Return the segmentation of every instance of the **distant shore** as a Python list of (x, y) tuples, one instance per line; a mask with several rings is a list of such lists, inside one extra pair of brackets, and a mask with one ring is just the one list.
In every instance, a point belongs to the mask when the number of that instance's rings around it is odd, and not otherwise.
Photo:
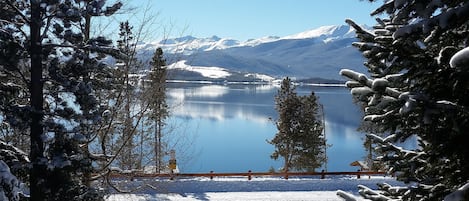
[[(272, 81), (229, 81), (223, 80), (225, 81), (196, 80), (168, 80), (165, 82), (170, 83), (179, 83), (200, 84), (206, 84), (227, 85), (267, 85), (280, 86), (280, 81), (282, 80), (276, 81), (278, 80)], [(345, 83), (314, 83), (298, 82), (294, 82), (295, 85), (305, 86), (326, 87), (346, 87)]]

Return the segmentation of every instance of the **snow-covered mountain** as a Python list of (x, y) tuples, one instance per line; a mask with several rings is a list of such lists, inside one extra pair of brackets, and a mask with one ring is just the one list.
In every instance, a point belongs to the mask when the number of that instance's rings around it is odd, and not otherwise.
[[(270, 36), (242, 41), (214, 36), (206, 38), (197, 38), (189, 36), (164, 40), (152, 43), (138, 45), (138, 57), (143, 61), (150, 60), (156, 47), (162, 47), (169, 64), (179, 71), (184, 71), (185, 68), (173, 66), (177, 63), (180, 67), (183, 60), (183, 66), (195, 66), (199, 69), (206, 67), (222, 69), (227, 72), (234, 72), (238, 74), (257, 73), (272, 76), (289, 76), (301, 78), (321, 77), (319, 78), (342, 80), (339, 72), (341, 68), (360, 68), (364, 60), (359, 51), (350, 44), (356, 40), (354, 30), (347, 25), (326, 26), (296, 34), (282, 37)], [(195, 76), (193, 68), (186, 68), (192, 72), (191, 76)], [(223, 79), (230, 79), (225, 76)]]

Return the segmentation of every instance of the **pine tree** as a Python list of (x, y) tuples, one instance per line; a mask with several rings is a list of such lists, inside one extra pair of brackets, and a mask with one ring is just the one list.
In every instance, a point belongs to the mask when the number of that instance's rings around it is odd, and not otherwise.
[(275, 98), (276, 106), (279, 116), (277, 123), (278, 132), (275, 136), (269, 143), (275, 146), (275, 152), (270, 156), (274, 159), (281, 157), (284, 159), (284, 164), (283, 171), (287, 173), (291, 169), (300, 170), (313, 171), (327, 161), (324, 153), (326, 142), (323, 133), (322, 123), (319, 119), (318, 111), (319, 107), (318, 101), (313, 91), (310, 96), (298, 96), (295, 91), (295, 88), (289, 78), (285, 78), (282, 82), (281, 88)]
[(166, 67), (166, 62), (163, 56), (163, 52), (161, 48), (157, 48), (155, 52), (151, 62), (152, 70), (149, 75), (150, 81), (149, 88), (145, 90), (145, 96), (151, 110), (149, 117), (149, 119), (154, 121), (154, 141), (155, 160), (156, 170), (159, 174), (164, 168), (163, 158), (166, 152), (163, 141), (163, 130), (165, 125), (166, 125), (165, 121), (169, 115), (169, 108), (166, 102), (166, 78), (167, 74)]
[[(367, 135), (376, 143), (383, 154), (379, 157), (387, 166), (388, 172), (397, 175), (398, 180), (414, 184), (410, 187), (393, 188), (385, 184), (380, 186), (382, 193), (373, 191), (360, 185), (360, 193), (366, 198), (374, 200), (400, 199), (405, 200), (443, 200), (449, 193), (457, 191), (469, 181), (469, 150), (465, 147), (469, 136), (464, 132), (469, 129), (467, 107), (469, 103), (467, 87), (469, 83), (467, 68), (468, 64), (463, 62), (457, 64), (450, 62), (457, 52), (467, 47), (468, 35), (469, 5), (468, 1), (427, 1), (388, 1), (371, 14), (376, 16), (384, 13), (388, 18), (378, 20), (373, 32), (365, 30), (350, 20), (346, 21), (356, 29), (360, 42), (354, 43), (368, 60), (365, 64), (372, 77), (349, 70), (342, 70), (341, 74), (352, 80), (347, 83), (353, 95), (360, 100), (365, 109), (364, 121), (369, 121), (379, 133)], [(396, 144), (404, 141), (417, 140), (419, 146), (406, 149)], [(465, 200), (469, 199), (469, 194), (466, 187)]]
[[(91, 16), (112, 15), (122, 4), (117, 3), (112, 6), (104, 7), (105, 1), (72, 0), (56, 1), (24, 1), (6, 0), (1, 5), (2, 45), (10, 46), (8, 51), (1, 55), (1, 62), (2, 73), (11, 74), (13, 78), (20, 78), (21, 82), (16, 83), (14, 94), (8, 102), (2, 102), (2, 114), (8, 114), (5, 119), (11, 127), (19, 128), (19, 124), (29, 124), (31, 129), (22, 132), (29, 132), (30, 138), (30, 144), (29, 155), (31, 159), (30, 178), (30, 192), (31, 200), (98, 200), (102, 198), (89, 186), (93, 157), (88, 148), (89, 143), (95, 136), (93, 125), (100, 121), (101, 116), (94, 92), (95, 88), (101, 83), (100, 78), (107, 77), (106, 66), (100, 60), (108, 53), (118, 55), (117, 51), (110, 47), (111, 42), (102, 37), (91, 38), (89, 33)], [(11, 38), (5, 44), (3, 34), (11, 34)], [(9, 64), (2, 62), (10, 59), (16, 62)], [(29, 101), (25, 104), (18, 104), (20, 99)], [(14, 52), (16, 56), (8, 58)], [(3, 88), (2, 93), (8, 92)]]

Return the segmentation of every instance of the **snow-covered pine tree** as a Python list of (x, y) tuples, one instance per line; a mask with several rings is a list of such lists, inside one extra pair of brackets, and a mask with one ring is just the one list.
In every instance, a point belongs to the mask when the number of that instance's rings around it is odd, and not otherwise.
[[(442, 200), (452, 192), (457, 191), (469, 181), (469, 151), (466, 147), (469, 137), (466, 132), (469, 128), (469, 112), (467, 108), (469, 104), (468, 76), (469, 72), (467, 58), (459, 60), (453, 58), (455, 54), (468, 46), (469, 38), (469, 3), (463, 0), (451, 1), (439, 1), (427, 0), (421, 1), (399, 0), (390, 0), (370, 14), (377, 16), (381, 14), (386, 15), (385, 19), (378, 19), (373, 31), (366, 31), (351, 20), (345, 21), (355, 28), (359, 42), (354, 43), (368, 60), (364, 63), (372, 77), (349, 70), (342, 70), (341, 74), (352, 80), (346, 83), (351, 88), (351, 93), (363, 104), (365, 112), (364, 120), (372, 122), (372, 126), (383, 132), (367, 135), (376, 143), (383, 154), (380, 158), (387, 166), (387, 171), (397, 176), (398, 180), (408, 183), (408, 187), (392, 187), (386, 184), (380, 185), (380, 193), (360, 185), (360, 194), (370, 200), (389, 200), (393, 199), (412, 200)], [(417, 139), (418, 146), (410, 150), (400, 147), (397, 143)], [(466, 187), (465, 196), (462, 200), (469, 200), (469, 194)]]
[[(2, 94), (14, 92), (7, 102), (2, 102), (2, 111), (9, 126), (23, 129), (23, 132), (29, 132), (30, 138), (30, 147), (29, 154), (31, 159), (30, 178), (30, 195), (32, 200), (97, 200), (101, 199), (89, 185), (92, 158), (88, 148), (89, 141), (94, 138), (93, 125), (100, 120), (100, 115), (97, 102), (94, 95), (94, 88), (100, 83), (99, 79), (107, 76), (106, 66), (100, 61), (105, 54), (112, 53), (119, 55), (117, 51), (110, 47), (111, 43), (103, 37), (91, 38), (89, 33), (91, 17), (113, 14), (122, 4), (118, 3), (105, 8), (105, 0), (61, 0), (54, 1), (44, 0), (32, 1), (4, 0), (1, 6), (1, 39), (8, 38), (7, 42), (1, 41), (2, 45), (8, 46), (8, 51), (2, 51), (0, 66), (3, 74), (10, 75), (10, 79), (17, 78), (18, 82), (7, 90), (1, 88)], [(30, 130), (24, 129), (23, 124), (30, 124)], [(28, 101), (22, 104), (17, 100)], [(8, 85), (10, 81), (2, 83)]]
[(275, 137), (268, 142), (275, 146), (275, 152), (270, 156), (274, 159), (281, 157), (284, 159), (284, 164), (283, 171), (287, 172), (291, 170), (315, 171), (315, 169), (321, 167), (327, 160), (324, 153), (326, 144), (323, 132), (322, 122), (319, 118), (319, 104), (314, 92), (307, 96), (298, 96), (294, 86), (289, 78), (285, 78), (282, 82), (281, 88), (275, 98), (276, 107), (279, 117), (276, 123), (278, 131)]

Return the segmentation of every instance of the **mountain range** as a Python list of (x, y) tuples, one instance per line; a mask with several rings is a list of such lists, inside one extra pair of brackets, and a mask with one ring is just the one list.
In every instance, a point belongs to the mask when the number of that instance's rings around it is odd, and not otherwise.
[(364, 59), (360, 52), (351, 44), (357, 40), (353, 29), (347, 25), (340, 25), (336, 26), (326, 26), (285, 37), (269, 36), (261, 38), (242, 41), (214, 36), (205, 38), (198, 38), (191, 36), (186, 36), (178, 38), (167, 39), (151, 43), (139, 44), (137, 57), (144, 62), (150, 60), (157, 46), (162, 48), (168, 65), (176, 79), (191, 80), (213, 79), (217, 80), (240, 81), (247, 79), (260, 79), (277, 78), (288, 76), (303, 79), (320, 78), (324, 80), (344, 80), (339, 74), (340, 69), (345, 68), (362, 70)]

